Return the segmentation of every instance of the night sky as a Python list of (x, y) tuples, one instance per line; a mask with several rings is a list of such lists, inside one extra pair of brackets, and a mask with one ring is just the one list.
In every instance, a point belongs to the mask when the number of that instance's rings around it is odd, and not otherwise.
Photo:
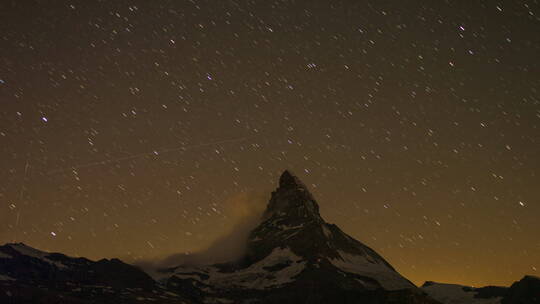
[(202, 249), (268, 200), (282, 170), (291, 169), (310, 189), (320, 204), (322, 216), (383, 255), (397, 270), (417, 284), (427, 280), (477, 285), (507, 285), (527, 274), (540, 275), (540, 5), (538, 1), (228, 1), (124, 1), (3, 1), (0, 5), (0, 243), (18, 241), (45, 250), (92, 258), (118, 257), (131, 261)]

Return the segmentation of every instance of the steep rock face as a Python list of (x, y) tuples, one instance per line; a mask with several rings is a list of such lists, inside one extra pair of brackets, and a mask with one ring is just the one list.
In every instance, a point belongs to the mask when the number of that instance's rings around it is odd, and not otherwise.
[(427, 297), (409, 281), (396, 272), (391, 265), (372, 249), (344, 233), (335, 225), (326, 223), (321, 217), (318, 204), (305, 185), (289, 171), (284, 171), (280, 178), (279, 186), (273, 193), (259, 225), (252, 231), (249, 237), (245, 256), (238, 261), (224, 264), (198, 267), (179, 266), (168, 270), (170, 277), (167, 282), (168, 287), (192, 295), (192, 299), (212, 303), (222, 301), (231, 301), (235, 303), (403, 303), (437, 303)]
[(279, 181), (279, 187), (272, 193), (270, 201), (264, 214), (262, 219), (266, 219), (275, 215), (285, 215), (290, 219), (304, 222), (313, 220), (314, 221), (322, 222), (319, 212), (319, 207), (315, 200), (304, 184), (296, 177), (290, 171), (286, 170), (281, 174)]
[(304, 184), (288, 170), (281, 175), (278, 189), (273, 192), (261, 224), (253, 230), (248, 241), (248, 251), (245, 259), (250, 263), (262, 260), (276, 248), (287, 248), (300, 257), (311, 267), (317, 269), (323, 268), (328, 271), (338, 271), (351, 276), (357, 283), (361, 283), (365, 289), (375, 289), (380, 288), (391, 290), (414, 288), (415, 286), (396, 272), (393, 267), (372, 249), (349, 236), (335, 225), (326, 223), (320, 215), (318, 204)]

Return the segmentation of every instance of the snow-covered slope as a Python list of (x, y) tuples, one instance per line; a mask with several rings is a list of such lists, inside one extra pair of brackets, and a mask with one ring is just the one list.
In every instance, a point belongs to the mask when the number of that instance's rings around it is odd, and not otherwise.
[(526, 275), (520, 280), (513, 283), (510, 287), (490, 286), (482, 287), (478, 288), (453, 284), (446, 284), (431, 282), (426, 282), (421, 289), (433, 298), (444, 304), (535, 304), (540, 304), (540, 278), (534, 276)]
[[(381, 287), (387, 290), (397, 290), (412, 287), (410, 282), (401, 277), (397, 272), (376, 260), (370, 260), (368, 256), (352, 254), (338, 250), (339, 258), (333, 259), (329, 259), (331, 263), (338, 268), (343, 271), (373, 278), (379, 283)], [(371, 286), (363, 284), (367, 288)], [(372, 288), (376, 288), (379, 286), (372, 286)]]
[(217, 287), (224, 289), (231, 288), (254, 289), (264, 289), (278, 287), (284, 284), (292, 282), (298, 274), (304, 270), (306, 262), (296, 255), (288, 248), (276, 248), (274, 251), (262, 260), (245, 267), (232, 272), (228, 271), (222, 271), (218, 266), (198, 267), (178, 267), (174, 273), (174, 276), (181, 279), (193, 279), (209, 286), (208, 288)]
[[(58, 268), (65, 268), (68, 267), (57, 260), (55, 261), (48, 257), (50, 253), (38, 250), (34, 248), (28, 246), (22, 243), (16, 243), (12, 244), (9, 244), (10, 248), (11, 248), (21, 255), (36, 259), (43, 262), (53, 265)], [(10, 257), (8, 258), (14, 258), (11, 255), (3, 254)], [(2, 253), (0, 253), (0, 258), (2, 258)]]
[(467, 286), (454, 284), (450, 284), (427, 282), (422, 288), (428, 295), (444, 304), (500, 304), (502, 297), (482, 298), (478, 298), (478, 291), (474, 288)]

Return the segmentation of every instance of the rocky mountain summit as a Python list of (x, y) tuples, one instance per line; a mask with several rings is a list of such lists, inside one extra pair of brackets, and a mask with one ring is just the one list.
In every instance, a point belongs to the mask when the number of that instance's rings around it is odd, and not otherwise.
[(195, 267), (182, 265), (161, 271), (168, 288), (182, 294), (191, 296), (192, 300), (210, 303), (228, 302), (233, 303), (436, 303), (413, 284), (401, 275), (382, 257), (372, 249), (344, 233), (335, 225), (326, 223), (320, 214), (318, 204), (305, 185), (289, 171), (284, 171), (280, 178), (279, 186), (273, 193), (259, 225), (249, 234), (246, 253), (240, 260), (222, 264)]

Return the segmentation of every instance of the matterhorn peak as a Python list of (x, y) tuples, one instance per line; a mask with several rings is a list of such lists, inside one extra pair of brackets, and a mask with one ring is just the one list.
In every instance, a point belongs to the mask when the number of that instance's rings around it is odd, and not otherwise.
[(285, 170), (281, 175), (279, 181), (279, 187), (272, 193), (271, 198), (264, 215), (263, 218), (267, 219), (274, 216), (281, 216), (305, 218), (320, 220), (319, 207), (306, 186), (289, 170)]
[(362, 289), (375, 289), (380, 288), (392, 290), (415, 288), (413, 284), (403, 277), (381, 256), (372, 249), (351, 237), (335, 225), (326, 223), (319, 213), (319, 206), (307, 187), (291, 171), (287, 170), (281, 174), (278, 188), (273, 192), (261, 223), (250, 233), (247, 246), (247, 253), (243, 261), (244, 268), (249, 270), (252, 264), (265, 263), (275, 258), (284, 259), (287, 255), (291, 271), (303, 263), (304, 270), (303, 275), (309, 277), (309, 282), (335, 275), (340, 280), (350, 280), (351, 284), (360, 284)]
[(294, 175), (290, 170), (285, 170), (281, 175), (279, 181), (279, 187), (282, 188), (292, 187), (295, 188), (301, 188), (305, 190), (306, 190), (306, 186), (301, 182), (299, 178)]

